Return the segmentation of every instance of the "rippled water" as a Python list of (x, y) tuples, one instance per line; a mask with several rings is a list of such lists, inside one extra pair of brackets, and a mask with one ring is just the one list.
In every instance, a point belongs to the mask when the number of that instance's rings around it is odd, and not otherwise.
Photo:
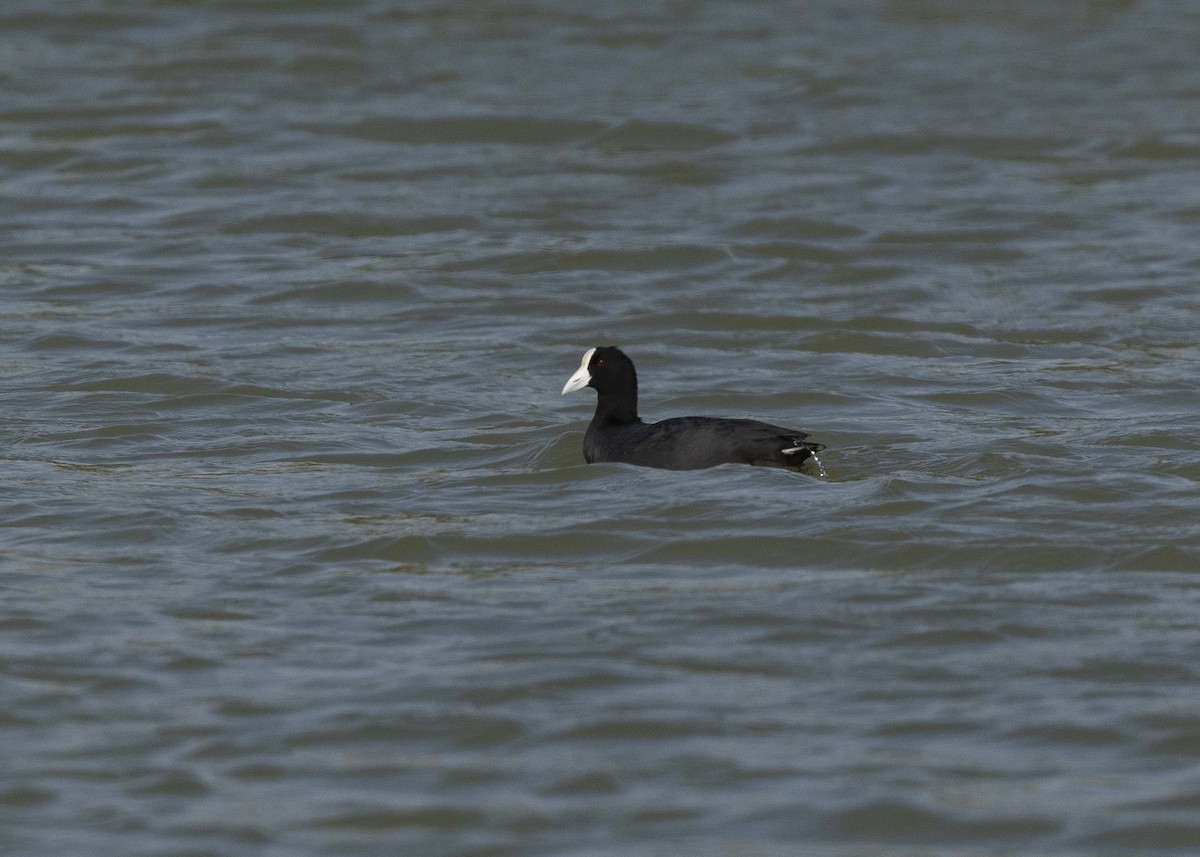
[[(1199, 310), (1200, 257), (1199, 10), (1181, 2), (603, 3), (14, 1), (0, 11), (0, 106), (3, 470), (0, 480), (0, 852), (16, 855), (872, 855), (1193, 854), (1200, 850)], [(735, 466), (680, 474), (581, 461), (592, 393), (557, 394), (587, 346), (618, 342), (638, 361), (645, 416), (749, 415), (806, 429), (825, 444), (826, 478)]]

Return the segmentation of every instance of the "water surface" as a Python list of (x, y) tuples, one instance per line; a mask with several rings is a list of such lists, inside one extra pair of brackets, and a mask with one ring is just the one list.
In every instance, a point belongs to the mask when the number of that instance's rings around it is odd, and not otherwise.
[[(3, 469), (0, 479), (0, 850), (19, 855), (832, 855), (836, 857), (1193, 854), (1200, 848), (1200, 580), (1197, 286), (1200, 192), (1195, 9), (1190, 3), (629, 3), (135, 2), (18, 0), (0, 12), (0, 109)], [(748, 468), (672, 473), (581, 461), (592, 393), (557, 395), (588, 346), (618, 342), (639, 365), (644, 416), (748, 415), (809, 430), (825, 444), (826, 477)]]

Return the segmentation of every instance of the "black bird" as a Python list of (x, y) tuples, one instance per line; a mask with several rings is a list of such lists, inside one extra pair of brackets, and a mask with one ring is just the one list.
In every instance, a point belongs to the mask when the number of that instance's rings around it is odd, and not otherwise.
[(633, 362), (618, 347), (592, 347), (584, 355), (580, 366), (563, 387), (563, 395), (587, 386), (596, 389), (598, 395), (596, 411), (584, 437), (584, 456), (587, 463), (614, 462), (677, 470), (701, 469), (727, 463), (740, 463), (787, 468), (799, 467), (825, 446), (807, 441), (808, 433), (753, 420), (689, 416), (648, 423), (642, 422), (637, 413), (637, 380)]

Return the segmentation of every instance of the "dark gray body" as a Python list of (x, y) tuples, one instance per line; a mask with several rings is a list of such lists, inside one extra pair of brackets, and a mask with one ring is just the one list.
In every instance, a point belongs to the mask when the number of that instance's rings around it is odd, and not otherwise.
[[(814, 450), (822, 448), (820, 444), (806, 442), (807, 433), (753, 420), (688, 416), (648, 424), (642, 422), (591, 424), (584, 437), (584, 455), (587, 463), (616, 462), (678, 470), (701, 469), (729, 463), (782, 467), (798, 467), (810, 458)], [(798, 448), (796, 452), (787, 453), (783, 450)]]

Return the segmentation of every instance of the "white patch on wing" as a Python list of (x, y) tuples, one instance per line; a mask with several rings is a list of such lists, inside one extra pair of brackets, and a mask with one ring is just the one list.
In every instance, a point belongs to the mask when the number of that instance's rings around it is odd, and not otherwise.
[(596, 349), (594, 347), (587, 350), (584, 354), (579, 368), (567, 381), (562, 391), (562, 395), (581, 389), (587, 386), (591, 379), (591, 377), (588, 367), (592, 357)]

